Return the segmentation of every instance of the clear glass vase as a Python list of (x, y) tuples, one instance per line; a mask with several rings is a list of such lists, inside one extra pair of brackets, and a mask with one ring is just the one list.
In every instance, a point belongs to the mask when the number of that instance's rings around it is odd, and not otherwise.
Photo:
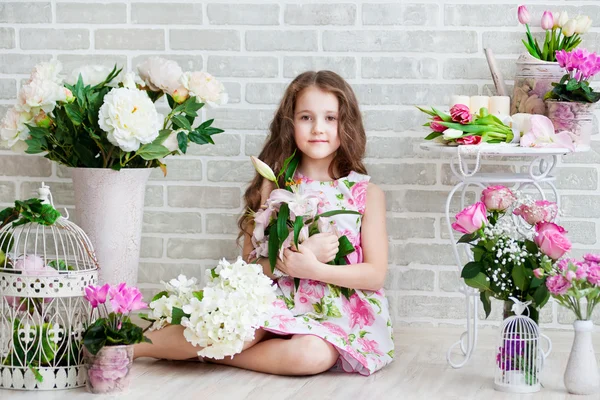
[(128, 390), (131, 378), (131, 371), (133, 360), (133, 345), (121, 345), (117, 346), (105, 346), (95, 355), (91, 354), (84, 346), (84, 353), (87, 370), (87, 379), (86, 386), (89, 392), (96, 394), (110, 394), (123, 393)]

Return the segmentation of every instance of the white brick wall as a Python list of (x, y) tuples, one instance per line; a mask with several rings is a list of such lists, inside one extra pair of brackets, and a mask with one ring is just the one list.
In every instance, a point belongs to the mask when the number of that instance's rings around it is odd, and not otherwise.
[[(225, 108), (206, 111), (226, 133), (216, 136), (217, 146), (192, 147), (187, 156), (170, 160), (167, 179), (154, 172), (147, 188), (140, 281), (148, 294), (163, 280), (181, 273), (198, 276), (220, 256), (234, 257), (239, 251), (235, 246), (237, 216), (241, 211), (241, 193), (252, 172), (247, 155), (258, 154), (274, 109), (286, 84), (298, 73), (311, 69), (332, 69), (350, 81), (359, 97), (369, 137), (366, 162), (375, 182), (386, 190), (390, 247), (390, 271), (386, 285), (397, 324), (462, 324), (464, 300), (456, 291), (458, 283), (442, 211), (445, 198), (452, 182), (447, 159), (436, 159), (418, 149), (424, 135), (424, 117), (413, 105), (446, 105), (451, 94), (488, 94), (492, 84), (482, 48), (492, 46), (509, 85), (515, 70), (514, 60), (522, 50), (523, 29), (516, 24), (516, 2), (501, 0), (496, 3), (452, 0), (303, 2), (257, 0), (236, 2), (166, 1), (1, 1), (0, 6), (0, 117), (14, 101), (18, 86), (36, 63), (57, 57), (68, 71), (84, 63), (119, 64), (131, 68), (150, 55), (161, 55), (178, 61), (184, 69), (203, 69), (219, 77), (226, 85), (232, 102)], [(557, 176), (564, 208), (564, 222), (575, 241), (575, 255), (598, 248), (600, 201), (598, 190), (599, 142), (595, 142), (593, 152), (565, 157)], [(68, 170), (39, 157), (14, 155), (0, 150), (0, 207), (10, 204), (15, 197), (27, 198), (42, 180), (51, 184), (57, 204), (73, 211), (73, 194)], [(583, 42), (589, 49), (600, 50), (600, 7), (593, 0), (551, 1), (553, 8), (566, 9), (570, 15), (585, 13), (597, 22)], [(566, 327), (573, 317), (551, 304), (542, 312), (542, 321), (556, 328)], [(548, 1), (528, 1), (534, 14), (540, 15)], [(501, 160), (502, 170), (513, 171), (520, 166)], [(490, 319), (499, 319), (498, 306)]]

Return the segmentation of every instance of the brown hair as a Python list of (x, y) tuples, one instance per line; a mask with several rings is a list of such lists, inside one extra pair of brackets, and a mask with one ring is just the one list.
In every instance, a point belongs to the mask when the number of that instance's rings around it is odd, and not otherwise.
[[(298, 150), (294, 138), (294, 114), (296, 101), (302, 91), (307, 88), (313, 86), (335, 95), (339, 102), (338, 125), (338, 133), (340, 140), (340, 146), (329, 168), (329, 175), (336, 179), (348, 175), (351, 171), (366, 174), (366, 169), (362, 161), (365, 152), (366, 142), (366, 136), (357, 100), (351, 87), (342, 77), (331, 71), (324, 70), (319, 72), (310, 71), (302, 73), (293, 80), (286, 90), (269, 128), (269, 134), (258, 158), (270, 166), (276, 175), (281, 168), (285, 159)], [(247, 224), (252, 219), (245, 213), (249, 210), (256, 211), (261, 207), (261, 190), (263, 179), (257, 172), (243, 196), (246, 207), (238, 222), (241, 231), (238, 239), (242, 236)], [(284, 187), (283, 175), (280, 179), (279, 186)]]

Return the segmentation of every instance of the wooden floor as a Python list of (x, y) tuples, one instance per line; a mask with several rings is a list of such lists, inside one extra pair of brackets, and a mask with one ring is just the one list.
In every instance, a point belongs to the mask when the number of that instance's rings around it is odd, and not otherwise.
[[(480, 343), (471, 361), (462, 369), (452, 369), (446, 362), (446, 352), (450, 344), (457, 340), (461, 330), (449, 328), (403, 328), (396, 332), (396, 360), (386, 368), (369, 377), (340, 373), (326, 373), (311, 377), (277, 377), (223, 366), (190, 362), (175, 362), (140, 359), (134, 364), (132, 385), (129, 392), (118, 398), (147, 400), (152, 399), (180, 400), (189, 399), (224, 399), (231, 400), (244, 399), (277, 400), (292, 399), (309, 400), (330, 399), (359, 400), (402, 399), (548, 399), (600, 399), (600, 394), (593, 396), (572, 396), (567, 394), (563, 384), (563, 375), (572, 341), (572, 332), (544, 332), (552, 338), (554, 349), (546, 364), (542, 377), (543, 390), (533, 395), (513, 395), (494, 391), (493, 386), (496, 334), (496, 330), (488, 329), (480, 333)], [(87, 394), (84, 388), (71, 390), (48, 392), (27, 392), (0, 390), (0, 400), (99, 399), (110, 397)], [(595, 334), (594, 339), (597, 355), (600, 348), (600, 334)]]

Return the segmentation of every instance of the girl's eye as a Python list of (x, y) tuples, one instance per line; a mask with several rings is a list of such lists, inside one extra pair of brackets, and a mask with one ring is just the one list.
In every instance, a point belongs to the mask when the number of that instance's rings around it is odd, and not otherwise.
[(327, 119), (329, 121), (335, 121), (337, 118), (333, 116), (328, 116)]
[(303, 115), (299, 118), (302, 120), (308, 120), (311, 118), (307, 115)]

